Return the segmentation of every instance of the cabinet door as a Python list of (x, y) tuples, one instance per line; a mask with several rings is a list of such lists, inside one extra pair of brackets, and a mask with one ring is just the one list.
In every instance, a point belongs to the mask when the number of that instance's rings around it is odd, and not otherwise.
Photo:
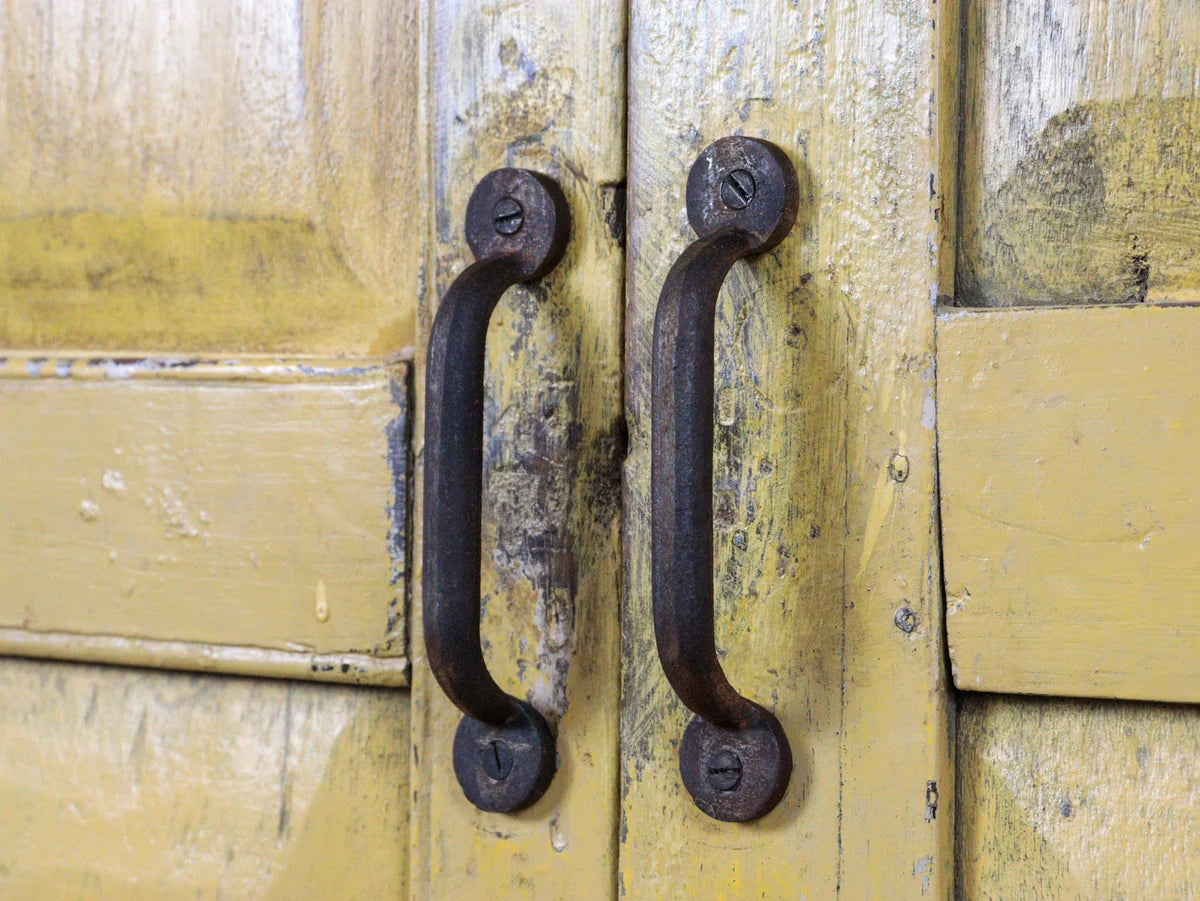
[[(625, 365), (630, 447), (626, 468), (620, 886), (629, 898), (949, 897), (953, 855), (948, 807), (953, 794), (951, 697), (944, 663), (935, 481), (934, 312), (949, 231), (954, 113), (941, 78), (951, 84), (956, 63), (943, 55), (959, 29), (952, 4), (875, 2), (667, 4), (632, 0), (630, 13), (628, 290)], [(683, 204), (687, 172), (703, 147), (728, 134), (764, 138), (782, 147), (799, 172), (801, 201), (796, 226), (777, 249), (731, 270), (718, 301), (715, 343), (714, 559), (717, 648), (733, 686), (777, 715), (790, 741), (795, 766), (784, 798), (770, 814), (749, 824), (718, 823), (696, 807), (681, 783), (677, 749), (691, 714), (672, 693), (658, 661), (651, 608), (651, 347), (656, 306), (667, 271), (694, 237)]]
[[(420, 308), (417, 398), (424, 398), (425, 351), (438, 302), (474, 257), (464, 235), (467, 202), (480, 178), (501, 166), (535, 170), (558, 180), (570, 208), (571, 230), (564, 257), (546, 278), (508, 290), (493, 313), (487, 334), (483, 408), (482, 559), (462, 562), (482, 569), (482, 640), (489, 672), (505, 692), (532, 704), (556, 734), (557, 770), (544, 797), (520, 813), (484, 813), (467, 800), (455, 777), (452, 749), (461, 714), (435, 682), (422, 639), (420, 558), (414, 579), (413, 760), (413, 895), (424, 899), (611, 898), (615, 892), (618, 815), (617, 793), (620, 593), (621, 461), (625, 453), (621, 364), (625, 173), (624, 11), (620, 3), (551, 2), (499, 3), (473, 1), (426, 4), (424, 60), (432, 230)], [(429, 466), (419, 418), (416, 455), (420, 487)], [(423, 524), (420, 489), (414, 523)], [(418, 526), (416, 547), (426, 546)]]
[(1196, 896), (1200, 883), (1197, 806), (1200, 681), (1200, 576), (1195, 551), (1200, 524), (1196, 467), (1196, 362), (1200, 355), (1200, 154), (1200, 26), (1194, 2), (1047, 3), (966, 3), (956, 306), (944, 306), (938, 316), (938, 428), (948, 645), (956, 687), (963, 690), (958, 720), (958, 891), (966, 898), (1179, 898)]
[(416, 2), (37, 2), (8, 4), (0, 15), (0, 145), (0, 477), (0, 808), (0, 895), (7, 897), (199, 897), (396, 896), (406, 891), (408, 681), (406, 617), (409, 364), (401, 350), (413, 344), (424, 208), (409, 186), (424, 175), (416, 160), (417, 6)]

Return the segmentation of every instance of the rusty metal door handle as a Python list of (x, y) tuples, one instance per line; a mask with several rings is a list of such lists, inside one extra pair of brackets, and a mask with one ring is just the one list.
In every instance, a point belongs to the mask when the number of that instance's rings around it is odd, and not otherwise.
[(497, 812), (517, 811), (535, 802), (549, 786), (555, 770), (555, 740), (543, 717), (528, 703), (506, 694), (490, 675), (483, 657), (480, 632), (482, 476), (485, 339), (490, 316), (507, 288), (546, 275), (562, 257), (571, 226), (564, 194), (553, 179), (527, 170), (505, 168), (491, 172), (478, 183), (467, 205), (466, 240), (478, 259), (455, 279), (438, 306), (427, 349), (424, 463), (423, 621), (427, 657), (436, 679), (449, 698), (464, 714), (453, 741), (454, 772), (467, 798), (482, 810)]
[(795, 169), (781, 148), (762, 140), (726, 136), (704, 150), (690, 169), (686, 191), (688, 219), (699, 237), (677, 260), (663, 284), (655, 317), (652, 382), (652, 590), (655, 634), (659, 657), (671, 685), (682, 702), (695, 714), (684, 733), (679, 752), (682, 781), (700, 809), (717, 820), (740, 822), (758, 818), (773, 809), (785, 792), (792, 768), (791, 748), (780, 723), (770, 711), (739, 694), (730, 684), (718, 658), (714, 633), (713, 538), (713, 422), (714, 332), (717, 297), (725, 277), (735, 262), (771, 249), (787, 235), (796, 217), (799, 191)]

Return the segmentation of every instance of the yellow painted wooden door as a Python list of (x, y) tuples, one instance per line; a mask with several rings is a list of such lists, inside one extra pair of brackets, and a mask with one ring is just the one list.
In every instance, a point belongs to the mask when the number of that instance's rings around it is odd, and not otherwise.
[[(952, 707), (944, 664), (935, 496), (934, 325), (949, 178), (941, 77), (953, 34), (930, 4), (901, 9), (891, 2), (661, 4), (431, 3), (426, 54), (434, 232), (419, 329), (417, 379), (437, 302), (471, 258), (462, 233), (467, 196), (483, 174), (504, 164), (534, 168), (559, 180), (571, 209), (572, 235), (565, 258), (545, 281), (507, 293), (488, 332), (484, 411), (483, 635), (486, 661), (504, 690), (533, 704), (555, 728), (560, 767), (544, 798), (517, 814), (482, 813), (467, 801), (455, 779), (450, 753), (460, 714), (436, 685), (419, 638), (413, 645), (413, 894), (420, 897), (706, 898), (947, 897), (951, 887)], [(780, 146), (800, 173), (798, 225), (778, 249), (732, 271), (719, 301), (716, 360), (717, 637), (733, 684), (775, 712), (788, 734), (797, 761), (785, 798), (771, 814), (752, 824), (718, 823), (696, 808), (679, 778), (678, 744), (689, 714), (667, 686), (654, 646), (650, 581), (650, 377), (652, 322), (666, 272), (693, 239), (683, 199), (687, 172), (706, 145), (730, 134), (766, 139)], [(417, 421), (418, 482), (428, 461)]]
[[(955, 126), (938, 76), (953, 70), (955, 19), (936, 5), (881, 2), (665, 4), (633, 0), (629, 43), (629, 230), (625, 365), (630, 448), (625, 468), (626, 583), (623, 633), (621, 890), (629, 898), (910, 898), (949, 896), (953, 857), (950, 822), (952, 705), (943, 665), (935, 480), (933, 299), (938, 295), (954, 174), (943, 152)], [(715, 335), (714, 557), (716, 629), (722, 664), (735, 688), (777, 715), (791, 744), (795, 767), (783, 801), (765, 817), (745, 825), (717, 822), (699, 809), (682, 786), (677, 752), (691, 714), (672, 693), (656, 656), (651, 605), (651, 339), (660, 290), (670, 266), (696, 237), (685, 214), (684, 188), (689, 168), (706, 145), (729, 134), (766, 139), (783, 148), (799, 173), (800, 203), (795, 228), (776, 249), (733, 268), (718, 299)]]
[[(547, 702), (544, 626), (528, 637), (530, 610), (545, 610), (557, 584), (531, 579), (524, 606), (488, 607), (485, 631), (506, 686), (555, 715), (564, 753), (561, 784), (519, 816), (479, 815), (456, 793), (447, 757), (456, 717), (418, 661), (416, 894), (579, 897), (1189, 897), (1199, 863), (1190, 830), (1195, 785), (1193, 709), (1085, 700), (1081, 696), (1189, 702), (1191, 583), (1178, 576), (1189, 538), (1185, 401), (1144, 385), (1187, 383), (1191, 314), (1048, 306), (1194, 300), (1196, 18), (1186, 3), (631, 3), (601, 28), (591, 12), (471, 5), (432, 10), (433, 83), (445, 86), (431, 133), (448, 197), (503, 161), (545, 163), (582, 207), (585, 229), (619, 206), (580, 198), (580, 173), (600, 153), (595, 110), (585, 104), (589, 143), (560, 131), (581, 110), (580, 101), (612, 103), (615, 81), (590, 82), (596, 45), (571, 43), (584, 26), (625, 48), (623, 393), (628, 444), (623, 463), (619, 699), (606, 678), (619, 618), (578, 593), (575, 617), (595, 616), (594, 646), (580, 640), (568, 677), (552, 681), (568, 715)], [(680, 737), (689, 718), (658, 665), (651, 613), (651, 335), (659, 294), (671, 265), (692, 241), (683, 188), (691, 165), (710, 142), (730, 134), (762, 138), (784, 147), (801, 180), (799, 216), (793, 233), (774, 251), (732, 270), (717, 305), (714, 502), (717, 640), (730, 680), (777, 715), (792, 743), (795, 766), (784, 800), (753, 824), (730, 825), (707, 818), (684, 790), (678, 769)], [(536, 141), (461, 111), (478, 109), (476, 77), (493, 78), (506, 121), (528, 123), (534, 88), (564, 78), (576, 104), (536, 120)], [(1120, 490), (1082, 489), (1078, 474), (1099, 459), (1061, 456), (1154, 411), (1158, 426), (1128, 427), (1120, 457), (1100, 468)], [(577, 779), (612, 749), (614, 704), (619, 704), (619, 785), (581, 799)], [(510, 368), (491, 364), (489, 390), (501, 396), (543, 348), (511, 343)], [(566, 263), (548, 282), (543, 303), (571, 293), (572, 264), (595, 272), (591, 257)], [(1026, 526), (989, 510), (1006, 479), (1017, 515), (1058, 518)], [(1123, 342), (1139, 347), (1142, 383), (1127, 377)], [(487, 154), (459, 185), (460, 155)], [(521, 565), (504, 549), (493, 585)], [(484, 538), (501, 540), (500, 494)], [(1083, 535), (1086, 550), (1065, 555), (1059, 543)], [(1169, 438), (1171, 465), (1148, 473)], [(576, 857), (581, 823), (589, 834), (585, 862)], [(572, 65), (560, 70), (558, 42), (572, 47)], [(515, 430), (536, 402), (512, 410)], [(975, 307), (1036, 307), (1026, 312), (979, 311)]]
[[(1176, 898), (1198, 893), (1194, 544), (1193, 383), (1200, 338), (1197, 300), (1199, 24), (1192, 0), (813, 0), (693, 3), (442, 0), (11, 3), (1, 16), (0, 198), (0, 720), (0, 895), (5, 897), (824, 898)], [(732, 685), (779, 717), (795, 758), (786, 793), (770, 814), (747, 824), (718, 823), (693, 803), (679, 775), (679, 744), (691, 715), (668, 685), (657, 655), (651, 592), (651, 382), (654, 315), (668, 270), (695, 238), (684, 203), (687, 172), (707, 145), (730, 134), (773, 141), (798, 171), (798, 220), (778, 248), (732, 268), (716, 304), (713, 537), (717, 645)], [(424, 350), (440, 298), (473, 258), (463, 233), (467, 199), (483, 175), (504, 165), (536, 169), (560, 183), (573, 219), (566, 256), (548, 277), (507, 292), (489, 325), (484, 386), (482, 631), (485, 659), (502, 688), (534, 705), (555, 730), (558, 769), (546, 795), (519, 814), (482, 813), (462, 795), (450, 758), (459, 713), (437, 687), (421, 639)]]

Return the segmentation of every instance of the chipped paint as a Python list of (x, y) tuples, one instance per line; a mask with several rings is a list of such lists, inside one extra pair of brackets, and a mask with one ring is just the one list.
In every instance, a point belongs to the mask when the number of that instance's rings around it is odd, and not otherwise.
[[(10, 354), (0, 379), (6, 427), (0, 431), (0, 455), (20, 462), (19, 474), (0, 499), (0, 581), (9, 587), (0, 600), (0, 652), (77, 659), (395, 684), (406, 676), (405, 557), (395, 557), (394, 485), (406, 483), (406, 454), (389, 470), (387, 428), (404, 417), (407, 365), (368, 361), (331, 367), (321, 360), (272, 362), (258, 381), (251, 360), (198, 362), (173, 358), (115, 358), (102, 363), (83, 355), (62, 357), (70, 377), (51, 377), (46, 365), (31, 379), (24, 354)], [(110, 364), (129, 376), (110, 379)], [(63, 548), (69, 548), (71, 566), (62, 566)]]
[[(617, 4), (443, 3), (429, 6), (427, 53), (432, 244), (420, 321), (425, 337), (440, 295), (472, 258), (461, 233), (467, 199), (479, 179), (496, 166), (522, 166), (556, 177), (568, 200), (573, 226), (564, 258), (544, 281), (510, 289), (495, 310), (488, 331), (485, 363), (482, 624), (485, 660), (501, 687), (539, 708), (556, 730), (559, 770), (545, 798), (516, 818), (481, 815), (463, 801), (448, 759), (459, 713), (439, 692), (414, 648), (416, 814), (413, 853), (423, 869), (414, 881), (413, 898), (488, 898), (505, 893), (569, 897), (583, 892), (605, 897), (615, 892), (618, 740), (620, 573), (620, 464), (624, 451), (621, 411), (623, 229), (614, 227), (625, 173), (624, 8)], [(504, 853), (497, 854), (497, 829), (502, 828)]]
[(315, 595), (315, 615), (318, 621), (323, 623), (328, 621), (330, 613), (326, 586), (324, 580), (318, 580)]

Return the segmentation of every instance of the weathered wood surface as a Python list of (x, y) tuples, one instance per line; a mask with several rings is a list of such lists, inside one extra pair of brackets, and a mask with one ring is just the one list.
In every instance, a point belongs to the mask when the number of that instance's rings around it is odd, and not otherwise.
[(223, 363), (176, 359), (9, 355), (0, 367), (0, 470), (5, 475), (0, 510), (0, 653), (344, 681), (407, 684), (407, 620), (408, 365), (375, 361), (257, 360)]
[(1042, 0), (965, 0), (962, 165), (960, 183), (957, 304), (990, 306), (1200, 299), (1200, 21), (1195, 0), (1046, 2)]
[(1200, 475), (1195, 464), (1200, 428), (1195, 412), (1200, 371), (1200, 309), (1191, 306), (946, 312), (939, 320), (939, 461), (949, 648), (957, 687), (970, 690), (1200, 702), (1200, 619), (1197, 615)]
[[(626, 467), (626, 571), (623, 662), (621, 890), (628, 898), (949, 897), (953, 850), (946, 803), (952, 789), (950, 701), (943, 665), (935, 500), (932, 301), (953, 265), (940, 257), (942, 207), (952, 192), (953, 103), (941, 95), (958, 25), (956, 3), (897, 5), (866, 0), (813, 4), (702, 3), (688, 7), (634, 0), (630, 26), (630, 258), (626, 366), (631, 451)], [(794, 159), (804, 187), (797, 227), (775, 252), (732, 271), (719, 304), (716, 345), (715, 561), (718, 646), (734, 687), (776, 712), (791, 740), (797, 766), (786, 796), (772, 814), (748, 826), (714, 822), (694, 806), (679, 780), (676, 746), (690, 715), (674, 697), (657, 661), (650, 611), (650, 358), (654, 312), (666, 271), (692, 239), (682, 196), (687, 170), (706, 144), (729, 133), (768, 138)]]
[(1097, 899), (1185, 899), (1200, 896), (1200, 711), (1193, 707), (1076, 700), (1022, 699), (974, 695), (963, 698), (958, 718), (957, 897), (968, 899), (1058, 899), (1074, 901)]
[(0, 895), (7, 899), (90, 898), (398, 898), (404, 893), (407, 879), (408, 692), (30, 661), (0, 660), (0, 810)]
[[(949, 646), (957, 685), (970, 689), (1196, 701), (1195, 597), (1194, 372), (1200, 321), (1194, 308), (944, 312), (938, 323), (938, 423)], [(981, 0), (965, 3), (963, 135), (956, 304), (994, 306), (1197, 300), (1200, 296), (1200, 155), (1200, 21), (1193, 0), (1144, 0), (1136, 3)], [(1193, 708), (965, 695), (959, 716), (957, 890), (963, 898), (1185, 898), (1200, 893), (1200, 855), (1195, 842), (1197, 721)]]
[[(417, 155), (418, 0), (131, 1), (31, 1), (0, 10), (0, 307), (0, 606), (0, 651), (272, 675), (404, 683), (406, 675), (403, 512), (406, 374), (383, 361), (413, 342), (426, 210)], [(407, 893), (409, 698), (405, 692), (5, 659), (0, 664), (0, 896), (7, 898), (398, 897)]]
[(421, 335), (426, 336), (440, 296), (472, 258), (462, 233), (467, 200), (477, 181), (493, 168), (509, 165), (535, 169), (559, 179), (574, 221), (566, 255), (548, 279), (510, 291), (496, 309), (488, 337), (484, 418), (483, 633), (486, 659), (501, 688), (532, 703), (557, 730), (559, 768), (546, 797), (520, 815), (481, 814), (465, 798), (453, 775), (450, 750), (460, 715), (441, 693), (425, 665), (419, 620), (414, 627), (414, 897), (462, 899), (508, 897), (612, 898), (615, 890), (618, 814), (617, 794), (620, 579), (620, 464), (625, 448), (621, 403), (621, 346), (624, 216), (624, 11), (620, 4), (538, 2), (503, 4), (476, 1), (427, 5), (426, 100), (428, 104), (433, 226), (428, 288), (420, 314)]
[(0, 15), (0, 146), (0, 346), (21, 347), (388, 354), (414, 341), (422, 222), (416, 125), (418, 66), (417, 0), (331, 2), (276, 0), (248, 4), (224, 0), (176, 0), (148, 5), (134, 0), (68, 3), (33, 0), (7, 5)]

